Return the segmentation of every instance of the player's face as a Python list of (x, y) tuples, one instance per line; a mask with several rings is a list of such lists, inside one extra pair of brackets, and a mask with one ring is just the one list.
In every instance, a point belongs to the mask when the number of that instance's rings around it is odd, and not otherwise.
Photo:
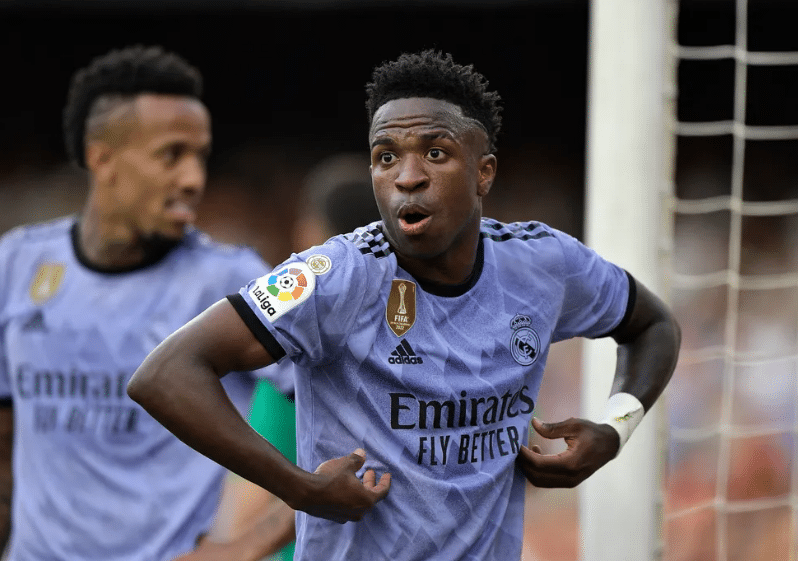
[(189, 97), (145, 94), (137, 97), (131, 129), (123, 143), (115, 151), (113, 177), (114, 209), (129, 225), (137, 236), (177, 239), (183, 236), (185, 227), (196, 220), (197, 208), (204, 192), (206, 180), (206, 161), (210, 151), (211, 139), (209, 112), (200, 101)]
[(487, 135), (479, 125), (464, 116), (460, 107), (448, 102), (429, 98), (409, 98), (390, 101), (379, 108), (374, 116), (370, 133), (372, 178), (376, 201), (384, 223), (387, 237), (400, 257), (421, 260), (444, 257), (472, 259), (478, 239), (482, 197), (489, 191), (495, 175), (496, 158), (487, 153)]

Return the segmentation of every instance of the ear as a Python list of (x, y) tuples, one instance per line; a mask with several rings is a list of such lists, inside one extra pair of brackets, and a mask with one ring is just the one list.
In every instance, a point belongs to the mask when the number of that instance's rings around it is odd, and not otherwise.
[(480, 157), (479, 168), (478, 196), (483, 197), (487, 195), (491, 188), (496, 175), (497, 165), (497, 160), (494, 154), (487, 154)]
[(98, 140), (93, 140), (88, 142), (85, 150), (85, 160), (87, 169), (96, 177), (98, 181), (107, 181), (113, 174), (114, 155), (115, 151), (108, 143)]

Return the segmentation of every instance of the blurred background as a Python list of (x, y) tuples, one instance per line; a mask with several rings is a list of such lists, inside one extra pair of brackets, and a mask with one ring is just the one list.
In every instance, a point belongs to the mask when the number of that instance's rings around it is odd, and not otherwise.
[[(457, 62), (473, 63), (505, 100), (497, 182), (486, 201), (485, 214), (504, 221), (536, 219), (583, 238), (590, 4), (587, 0), (430, 0), (414, 2), (339, 0), (150, 0), (0, 0), (0, 234), (15, 226), (79, 211), (87, 190), (84, 174), (67, 163), (61, 136), (61, 115), (71, 74), (95, 56), (129, 44), (160, 44), (183, 55), (203, 72), (215, 138), (208, 187), (199, 225), (218, 239), (251, 245), (269, 262), (278, 263), (296, 249), (289, 234), (301, 218), (302, 187), (313, 166), (336, 153), (367, 151), (364, 87), (374, 66), (403, 52), (433, 47), (452, 53)], [(746, 140), (744, 166), (731, 134), (682, 134), (676, 125), (675, 196), (689, 212), (675, 214), (674, 276), (688, 280), (675, 283), (671, 300), (684, 327), (684, 355), (667, 398), (673, 436), (666, 456), (664, 558), (670, 561), (795, 560), (797, 464), (794, 449), (797, 399), (798, 285), (789, 275), (798, 272), (797, 211), (788, 205), (798, 197), (798, 141), (790, 138)], [(676, 123), (728, 121), (741, 117), (749, 126), (798, 126), (798, 65), (759, 65), (747, 71), (744, 97), (735, 84), (736, 60), (718, 57), (711, 60), (680, 60)], [(748, 51), (798, 51), (798, 2), (789, 0), (681, 0), (677, 26), (668, 32), (675, 44), (690, 47), (733, 45), (740, 40), (739, 13), (744, 6)], [(577, 561), (581, 547), (576, 491), (528, 489), (526, 561)], [(735, 291), (733, 329), (729, 329), (729, 285), (687, 281), (728, 268), (733, 211), (693, 212), (688, 202), (729, 198), (736, 179), (742, 182), (744, 202), (785, 202), (786, 212), (743, 217), (740, 274), (788, 275), (773, 291)], [(580, 414), (580, 342), (554, 345), (535, 415), (552, 422)], [(737, 356), (731, 384), (728, 355)]]

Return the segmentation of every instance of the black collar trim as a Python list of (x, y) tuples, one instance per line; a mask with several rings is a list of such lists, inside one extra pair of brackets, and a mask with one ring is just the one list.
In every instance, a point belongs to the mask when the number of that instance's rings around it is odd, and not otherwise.
[(484, 264), (484, 247), (482, 235), (480, 235), (478, 244), (477, 253), (474, 266), (471, 273), (467, 279), (462, 283), (454, 285), (446, 285), (434, 283), (427, 281), (417, 280), (420, 286), (424, 291), (437, 296), (448, 297), (455, 297), (460, 296), (468, 292), (480, 279)]
[(105, 267), (92, 262), (85, 254), (80, 245), (79, 226), (79, 222), (77, 219), (70, 228), (70, 235), (72, 247), (76, 258), (81, 265), (90, 270), (98, 273), (110, 275), (129, 273), (150, 267), (162, 261), (175, 247), (168, 248), (164, 251), (148, 256), (146, 260), (135, 265), (117, 268), (113, 267)]

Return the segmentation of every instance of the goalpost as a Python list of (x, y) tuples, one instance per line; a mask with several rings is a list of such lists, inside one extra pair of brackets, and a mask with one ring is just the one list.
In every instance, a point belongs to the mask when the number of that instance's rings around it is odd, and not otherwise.
[[(749, 0), (717, 1), (734, 9), (734, 44), (684, 47), (676, 41), (679, 0), (592, 0), (586, 206), (586, 242), (630, 271), (667, 301), (680, 294), (680, 322), (691, 327), (683, 345), (679, 365), (665, 397), (648, 415), (620, 456), (580, 486), (580, 512), (584, 561), (641, 561), (689, 558), (705, 561), (785, 561), (798, 559), (798, 273), (798, 260), (791, 257), (777, 267), (763, 255), (742, 250), (752, 233), (768, 230), (756, 221), (781, 221), (790, 232), (798, 215), (798, 199), (753, 200), (744, 193), (751, 148), (761, 141), (798, 143), (798, 125), (747, 123), (751, 67), (764, 71), (798, 65), (798, 52), (749, 51)], [(733, 116), (722, 121), (678, 122), (676, 66), (682, 61), (725, 61), (733, 63)], [(676, 139), (692, 138), (730, 139), (728, 183), (724, 193), (680, 200), (675, 194)], [(607, 396), (614, 367), (613, 344), (604, 341), (586, 343), (583, 361), (583, 413), (595, 420)], [(694, 455), (707, 470), (703, 490), (677, 502), (677, 490), (663, 487), (663, 471), (684, 469), (668, 463), (668, 452), (678, 457)], [(680, 228), (695, 227), (699, 237), (711, 231), (719, 216), (725, 221), (716, 254), (698, 252), (699, 266), (676, 271), (673, 255), (683, 250), (673, 240), (691, 240)], [(679, 393), (670, 404), (702, 413), (692, 420), (677, 416), (666, 424), (664, 407), (675, 385)], [(720, 304), (710, 318), (705, 310), (691, 310), (709, 291)], [(689, 537), (700, 542), (692, 557), (679, 557), (673, 551)], [(753, 404), (751, 395), (768, 383), (777, 388)], [(718, 325), (716, 336), (703, 338), (695, 334), (708, 325)], [(681, 383), (705, 390), (692, 394), (679, 388)], [(777, 337), (784, 343), (767, 346), (756, 342)], [(700, 479), (703, 474), (687, 472), (686, 481)], [(781, 233), (780, 247), (795, 245)], [(776, 451), (785, 457), (767, 457)]]
[[(666, 0), (593, 0), (591, 4), (587, 146), (586, 243), (605, 257), (632, 272), (641, 282), (667, 301), (667, 279), (661, 274), (669, 259), (670, 213), (667, 208), (672, 189), (671, 136), (666, 127), (665, 107), (669, 106), (666, 76), (672, 72), (665, 44), (673, 27), (665, 23), (673, 18), (674, 3)], [(579, 487), (583, 561), (647, 561), (659, 558), (661, 549), (660, 445), (661, 403), (657, 404), (646, 416), (618, 458), (600, 470)], [(613, 341), (585, 341), (583, 357), (582, 408), (586, 418), (597, 419), (608, 396), (615, 368), (615, 346)]]

